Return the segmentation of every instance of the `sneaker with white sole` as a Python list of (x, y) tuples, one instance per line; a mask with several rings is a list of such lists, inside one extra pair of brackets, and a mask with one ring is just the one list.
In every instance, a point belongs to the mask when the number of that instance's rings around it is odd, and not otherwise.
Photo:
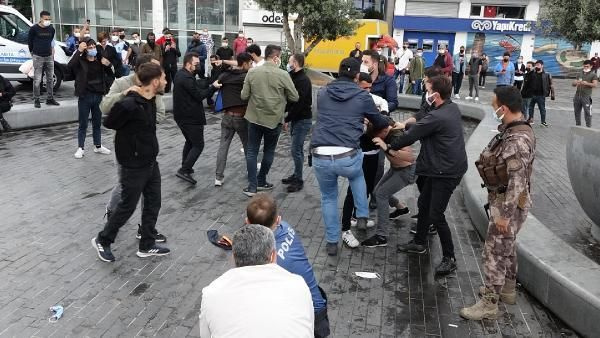
[(95, 147), (94, 149), (94, 153), (97, 153), (106, 155), (110, 155), (111, 153), (111, 151), (103, 146), (102, 145), (99, 147)]
[(464, 99), (467, 100), (471, 100), (474, 98), (470, 96), (468, 96)]
[(217, 187), (221, 187), (223, 184), (223, 180), (215, 179), (214, 184)]
[(351, 248), (355, 248), (359, 246), (360, 244), (360, 242), (356, 239), (351, 230), (347, 230), (342, 232), (342, 239), (345, 244), (349, 247)]
[(456, 99), (460, 99), (460, 95), (459, 94), (455, 94), (454, 97)]
[(474, 99), (477, 103), (479, 101), (479, 97), (475, 97), (475, 99)]
[(84, 156), (84, 149), (80, 147), (79, 147), (75, 153), (74, 156), (75, 158), (80, 159)]
[[(370, 228), (375, 226), (375, 222), (374, 221), (369, 219), (367, 222), (367, 227)], [(357, 220), (354, 218), (352, 218), (350, 222), (351, 223), (351, 227), (356, 227), (357, 224)]]
[(105, 262), (114, 262), (115, 258), (111, 251), (110, 246), (104, 246), (98, 241), (96, 237), (93, 237), (91, 241), (92, 245), (97, 252), (99, 259)]
[(152, 248), (141, 250), (143, 249), (139, 249), (136, 253), (138, 257), (142, 258), (154, 256), (162, 256), (167, 255), (171, 252), (168, 248), (156, 245), (155, 245), (151, 247)]

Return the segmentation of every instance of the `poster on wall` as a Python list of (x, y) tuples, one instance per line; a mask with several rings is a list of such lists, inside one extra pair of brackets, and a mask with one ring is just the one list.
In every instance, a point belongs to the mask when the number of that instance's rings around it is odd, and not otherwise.
[(572, 44), (563, 39), (553, 38), (548, 38), (540, 36), (536, 36), (534, 46), (534, 50), (532, 56), (533, 60), (544, 60), (544, 70), (554, 76), (576, 76), (581, 69), (583, 62), (588, 58), (591, 48), (590, 44), (584, 44), (579, 51), (575, 50)]
[(484, 53), (488, 56), (490, 64), (490, 68), (494, 67), (502, 59), (503, 55), (507, 51), (511, 53), (511, 60), (515, 61), (521, 52), (522, 36), (523, 35), (490, 33), (468, 33), (467, 40), (466, 52), (469, 56), (473, 50), (478, 51), (480, 56)]

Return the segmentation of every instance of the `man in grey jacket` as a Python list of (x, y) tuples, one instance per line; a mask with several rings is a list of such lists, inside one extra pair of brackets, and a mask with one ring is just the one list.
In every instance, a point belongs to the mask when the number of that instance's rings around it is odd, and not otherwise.
[[(121, 100), (132, 90), (137, 91), (139, 87), (136, 82), (135, 73), (116, 79), (111, 86), (109, 92), (105, 95), (100, 104), (100, 108), (103, 113), (107, 114), (117, 102)], [(121, 199), (121, 166), (115, 161), (117, 168), (117, 182), (112, 191), (110, 199), (106, 207), (106, 212), (105, 217), (109, 218), (113, 210), (115, 210), (117, 205)], [(160, 65), (159, 61), (153, 58), (152, 54), (141, 54), (136, 58), (135, 72), (143, 64), (151, 62)], [(156, 95), (157, 123), (165, 119), (165, 107), (162, 95)], [(164, 235), (157, 233), (154, 236), (156, 242), (165, 242), (166, 238)], [(138, 223), (138, 231), (136, 238), (140, 239), (141, 237)]]

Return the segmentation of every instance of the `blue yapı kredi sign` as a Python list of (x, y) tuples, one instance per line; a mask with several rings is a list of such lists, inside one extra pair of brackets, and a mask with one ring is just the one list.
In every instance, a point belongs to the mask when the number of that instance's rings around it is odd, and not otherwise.
[(394, 28), (415, 31), (462, 32), (478, 32), (519, 33), (523, 34), (532, 32), (533, 21), (517, 20), (511, 20), (491, 18), (473, 19), (450, 18), (436, 17), (412, 16), (395, 16), (394, 21)]

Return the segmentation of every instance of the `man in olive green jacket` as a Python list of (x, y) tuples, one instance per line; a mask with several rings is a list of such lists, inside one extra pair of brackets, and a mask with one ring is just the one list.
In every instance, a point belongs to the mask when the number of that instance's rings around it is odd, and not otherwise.
[[(245, 118), (249, 122), (248, 129), (248, 143), (246, 151), (246, 157), (248, 177), (248, 187), (243, 190), (244, 194), (250, 197), (254, 196), (258, 191), (271, 190), (273, 185), (267, 182), (267, 176), (274, 159), (275, 150), (281, 130), (285, 109), (287, 102), (296, 102), (300, 98), (289, 74), (280, 68), (281, 60), (281, 47), (273, 45), (267, 45), (265, 52), (265, 61), (264, 65), (250, 70), (246, 76), (240, 98), (248, 102)], [(261, 163), (260, 170), (257, 176), (257, 159), (261, 141), (264, 137), (263, 159)]]

